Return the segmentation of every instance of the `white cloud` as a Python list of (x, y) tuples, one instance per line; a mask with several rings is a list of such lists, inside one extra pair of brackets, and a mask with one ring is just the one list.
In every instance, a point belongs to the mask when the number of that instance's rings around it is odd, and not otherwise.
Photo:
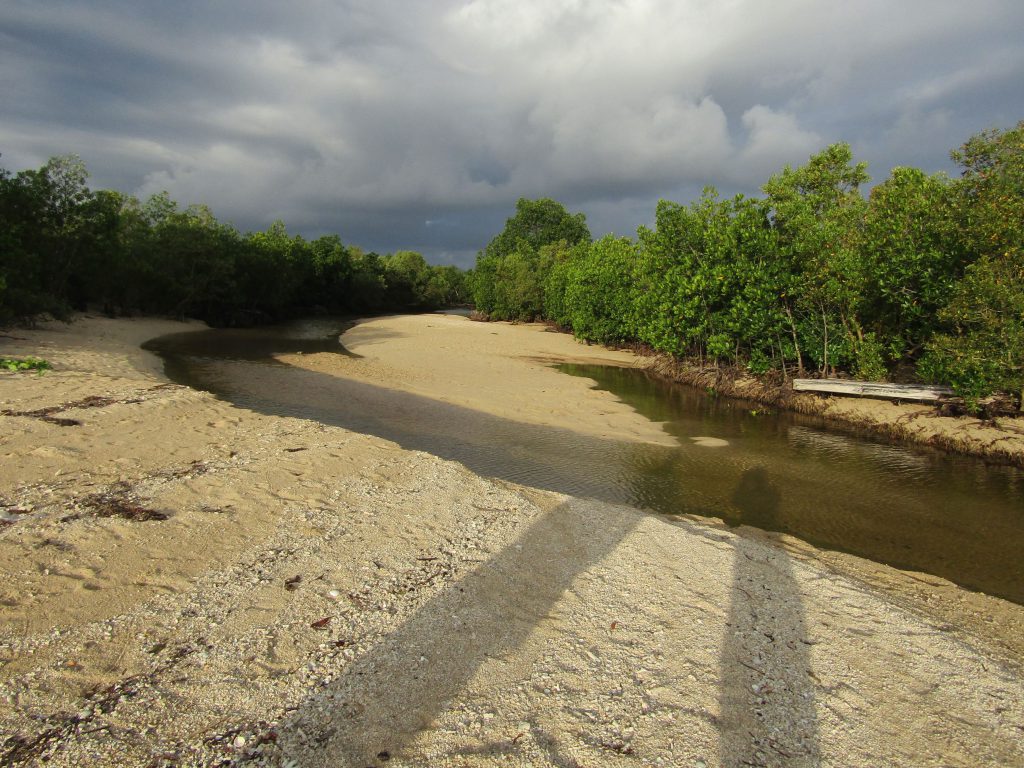
[(613, 181), (629, 184), (642, 180), (673, 182), (682, 179), (713, 175), (716, 166), (728, 159), (729, 143), (726, 117), (717, 103), (709, 97), (696, 102), (665, 95), (645, 104), (615, 103), (599, 103), (568, 110), (549, 110), (538, 115), (552, 139), (550, 156), (543, 159), (543, 167), (548, 170), (550, 184)]
[(754, 105), (742, 115), (742, 122), (748, 133), (747, 142), (733, 158), (734, 174), (738, 179), (756, 178), (766, 180), (768, 176), (786, 165), (796, 166), (805, 162), (810, 155), (823, 148), (827, 142), (817, 133), (801, 128), (795, 115), (774, 110), (764, 105)]
[[(663, 196), (682, 200), (710, 182), (724, 191), (756, 193), (768, 175), (834, 141), (849, 140), (881, 177), (896, 162), (944, 163), (948, 151), (976, 131), (1007, 119), (1007, 105), (1023, 104), (1024, 63), (1017, 32), (1024, 24), (1024, 5), (1008, 0), (979, 0), (975, 3), (793, 0), (500, 0), (416, 4), (396, 0), (221, 4), (73, 2), (10, 2), (0, 8), (0, 82), (5, 87), (5, 120), (0, 129), (3, 162), (35, 164), (49, 155), (78, 151), (99, 180), (144, 194), (165, 189), (182, 202), (206, 202), (220, 215), (250, 229), (283, 215), (311, 228), (348, 230), (378, 250), (414, 245), (398, 238), (422, 235), (438, 252), (461, 252), (473, 236), (485, 243), (490, 232), (471, 233), (474, 211), (510, 211), (517, 196), (551, 196), (593, 212), (590, 223), (597, 234), (612, 226), (623, 232), (622, 200), (633, 214)], [(459, 222), (451, 227), (425, 227), (427, 219)]]

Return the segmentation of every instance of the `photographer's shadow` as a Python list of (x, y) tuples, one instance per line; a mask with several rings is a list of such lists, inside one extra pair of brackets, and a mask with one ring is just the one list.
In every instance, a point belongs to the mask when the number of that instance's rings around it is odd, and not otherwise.
[[(789, 557), (781, 547), (767, 547), (750, 538), (737, 537), (730, 604), (721, 657), (720, 692), (720, 758), (722, 766), (812, 766), (820, 764), (816, 711), (807, 632), (802, 599)], [(748, 525), (767, 530), (785, 530), (784, 520), (780, 519), (781, 492), (770, 480), (766, 470), (759, 467), (745, 471), (732, 497), (734, 508), (725, 518), (730, 525)]]

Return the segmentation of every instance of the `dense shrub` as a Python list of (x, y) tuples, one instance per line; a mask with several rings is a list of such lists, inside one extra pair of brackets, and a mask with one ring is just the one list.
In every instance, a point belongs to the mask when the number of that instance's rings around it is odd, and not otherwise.
[(311, 242), (288, 233), (283, 222), (275, 222), (267, 230), (244, 235), (217, 220), (206, 206), (180, 207), (163, 192), (143, 202), (116, 192), (89, 190), (84, 165), (77, 157), (54, 158), (41, 168), (12, 175), (0, 168), (0, 322), (47, 312), (62, 318), (70, 311), (92, 305), (110, 314), (146, 312), (196, 317), (220, 325), (249, 324), (312, 310), (361, 311), (434, 308), (467, 301), (465, 274), (455, 268), (429, 266), (418, 253), (407, 251), (380, 257), (343, 244), (338, 236), (325, 236)]
[(868, 180), (865, 164), (855, 163), (848, 145), (836, 144), (811, 157), (803, 167), (783, 169), (764, 185), (764, 197), (721, 199), (712, 188), (690, 206), (659, 201), (652, 228), (640, 228), (636, 241), (608, 236), (591, 244), (581, 219), (551, 200), (521, 201), (505, 229), (479, 254), (472, 293), (479, 309), (498, 319), (548, 318), (590, 341), (640, 341), (657, 350), (714, 364), (745, 365), (754, 372), (845, 374), (876, 380), (916, 370), (921, 378), (950, 384), (972, 403), (997, 390), (1021, 397), (1024, 390), (1024, 121), (1013, 130), (979, 133), (952, 155), (962, 168), (961, 177), (929, 176), (914, 168), (897, 168), (865, 198), (860, 189)]

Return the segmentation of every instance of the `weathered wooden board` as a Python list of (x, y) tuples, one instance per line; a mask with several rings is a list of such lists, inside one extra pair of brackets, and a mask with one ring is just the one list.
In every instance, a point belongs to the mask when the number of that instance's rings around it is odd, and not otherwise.
[(927, 402), (936, 402), (951, 396), (954, 392), (949, 387), (928, 385), (893, 384), (835, 379), (794, 379), (793, 386), (795, 391), (802, 391), (852, 395), (899, 400)]

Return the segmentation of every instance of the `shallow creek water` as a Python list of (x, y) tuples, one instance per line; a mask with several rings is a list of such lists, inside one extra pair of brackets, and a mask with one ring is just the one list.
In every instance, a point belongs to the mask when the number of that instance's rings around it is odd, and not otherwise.
[(478, 474), (578, 496), (592, 497), (669, 514), (695, 514), (790, 534), (820, 547), (848, 552), (871, 560), (940, 576), (966, 587), (1024, 604), (1024, 471), (922, 448), (901, 446), (827, 426), (817, 420), (728, 399), (716, 399), (694, 389), (657, 380), (639, 371), (599, 366), (561, 365), (566, 374), (588, 377), (677, 438), (679, 447), (631, 443), (512, 421), (421, 397), (283, 364), (272, 359), (274, 353), (346, 352), (337, 341), (338, 321), (323, 319), (253, 330), (218, 330), (165, 336), (144, 345), (164, 358), (167, 375), (174, 381), (207, 391), (239, 406), (265, 413), (306, 418), (389, 439), (408, 449), (419, 450), (462, 463)]

